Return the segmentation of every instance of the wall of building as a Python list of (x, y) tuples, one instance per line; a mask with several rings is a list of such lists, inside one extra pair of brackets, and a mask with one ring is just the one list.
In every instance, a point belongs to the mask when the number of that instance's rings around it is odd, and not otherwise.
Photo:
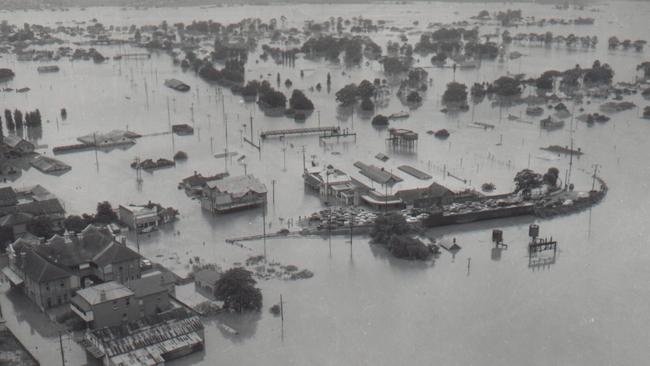
[(168, 309), (171, 307), (169, 295), (167, 291), (161, 291), (161, 292), (152, 294), (138, 298), (138, 300), (140, 311), (140, 316), (149, 316)]
[(78, 288), (78, 280), (74, 281), (73, 277), (69, 277), (69, 278), (42, 283), (37, 283), (30, 278), (24, 278), (24, 290), (28, 297), (42, 309), (46, 309), (68, 303), (72, 295), (74, 290)]
[(137, 321), (140, 317), (139, 307), (136, 299), (132, 296), (119, 299), (113, 301), (109, 301), (94, 305), (92, 308), (94, 319), (91, 326), (96, 329), (104, 327), (117, 325), (127, 321)]
[(138, 258), (133, 260), (110, 264), (98, 269), (97, 276), (106, 282), (111, 281), (116, 281), (128, 286), (132, 281), (141, 277), (140, 264)]

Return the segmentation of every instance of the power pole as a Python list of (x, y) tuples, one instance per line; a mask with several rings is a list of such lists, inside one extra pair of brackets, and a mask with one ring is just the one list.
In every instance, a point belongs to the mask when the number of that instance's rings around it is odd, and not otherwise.
[(253, 141), (253, 118), (252, 113), (251, 111), (250, 120), (250, 138), (251, 144)]
[(60, 347), (61, 357), (61, 361), (63, 366), (65, 366), (65, 359), (63, 345), (61, 332), (60, 331), (58, 332), (59, 338)]
[(272, 181), (272, 202), (274, 206), (275, 204), (275, 187), (276, 181), (274, 178)]
[(598, 170), (600, 166), (599, 164), (594, 164), (594, 170), (592, 184), (592, 191), (596, 190), (595, 189), (595, 184), (598, 171)]
[(266, 239), (266, 203), (263, 207), (263, 237), (264, 253), (264, 257), (265, 263), (267, 262), (267, 258)]

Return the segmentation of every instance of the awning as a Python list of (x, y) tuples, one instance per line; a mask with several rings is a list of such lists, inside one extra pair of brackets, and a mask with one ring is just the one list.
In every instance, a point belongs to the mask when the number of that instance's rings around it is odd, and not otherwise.
[(14, 271), (9, 267), (2, 268), (2, 272), (13, 285), (17, 286), (22, 284), (23, 283), (23, 279)]

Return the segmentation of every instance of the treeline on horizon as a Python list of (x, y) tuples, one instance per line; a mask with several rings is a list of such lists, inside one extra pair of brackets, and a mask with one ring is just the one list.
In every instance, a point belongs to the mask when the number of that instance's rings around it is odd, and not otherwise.
[[(504, 3), (507, 1), (501, 0), (391, 0), (379, 0), (375, 1), (365, 0), (256, 0), (0, 0), (0, 9), (11, 10), (43, 8), (82, 7), (107, 6), (134, 7), (190, 6), (229, 5), (264, 5), (288, 3), (303, 4), (315, 3), (313, 4), (368, 3), (378, 2), (399, 3), (424, 2), (448, 2), (471, 3)], [(523, 3), (532, 2), (547, 4), (561, 4), (580, 5), (604, 3), (608, 3), (612, 1), (650, 1), (650, 0), (610, 0), (606, 1), (598, 0), (572, 0), (568, 1), (558, 0), (509, 0), (508, 3), (517, 2)]]

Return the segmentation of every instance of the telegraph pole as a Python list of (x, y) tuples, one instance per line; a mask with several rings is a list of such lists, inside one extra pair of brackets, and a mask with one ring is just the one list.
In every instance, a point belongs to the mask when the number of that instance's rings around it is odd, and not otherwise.
[(595, 189), (595, 184), (598, 171), (598, 170), (600, 166), (599, 164), (594, 164), (594, 170), (592, 184), (592, 191), (596, 190)]
[(60, 331), (58, 332), (59, 338), (60, 347), (61, 357), (61, 361), (63, 366), (65, 366), (65, 361), (64, 350), (63, 345), (61, 332)]

